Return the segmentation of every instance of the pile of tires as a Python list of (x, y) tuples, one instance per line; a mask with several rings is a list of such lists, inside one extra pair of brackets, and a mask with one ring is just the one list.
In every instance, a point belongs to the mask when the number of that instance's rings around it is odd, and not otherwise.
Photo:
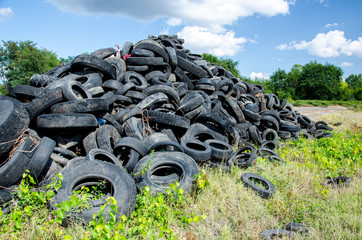
[[(75, 190), (83, 186), (91, 186), (101, 181), (107, 181), (106, 194), (115, 196), (121, 210), (119, 214), (129, 215), (134, 207), (137, 190), (147, 186), (155, 192), (164, 192), (170, 183), (178, 181), (186, 193), (190, 190), (194, 176), (199, 172), (199, 165), (227, 169), (234, 164), (245, 169), (254, 163), (258, 155), (266, 157), (274, 162), (285, 163), (275, 151), (279, 145), (279, 139), (313, 138), (331, 137), (330, 128), (325, 122), (314, 122), (306, 116), (300, 114), (284, 99), (280, 99), (274, 94), (266, 94), (262, 85), (249, 83), (239, 79), (222, 67), (212, 65), (183, 47), (184, 40), (172, 35), (151, 36), (136, 43), (125, 42), (122, 49), (106, 48), (100, 49), (91, 54), (82, 54), (44, 74), (35, 74), (30, 80), (30, 85), (17, 85), (8, 96), (0, 96), (0, 194), (18, 184), (26, 168), (39, 183), (49, 181), (57, 172), (64, 175), (63, 185), (52, 201), (52, 207), (64, 200)], [(93, 203), (94, 208), (80, 217), (87, 220), (105, 199)]]

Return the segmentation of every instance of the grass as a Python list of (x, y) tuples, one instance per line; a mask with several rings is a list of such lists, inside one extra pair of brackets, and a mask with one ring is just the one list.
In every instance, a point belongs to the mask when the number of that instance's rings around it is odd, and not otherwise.
[[(251, 167), (247, 169), (232, 168), (229, 173), (216, 169), (204, 169), (199, 179), (205, 186), (183, 197), (179, 193), (176, 205), (169, 198), (149, 196), (146, 191), (138, 197), (136, 215), (113, 226), (107, 223), (89, 226), (74, 224), (67, 228), (58, 224), (46, 207), (46, 201), (40, 204), (28, 201), (37, 207), (26, 209), (26, 205), (19, 207), (11, 214), (0, 219), (0, 239), (121, 239), (120, 234), (130, 239), (157, 239), (164, 232), (163, 239), (175, 238), (180, 239), (260, 239), (260, 234), (263, 230), (273, 228), (284, 228), (288, 222), (299, 222), (309, 227), (310, 233), (304, 236), (298, 235), (296, 239), (362, 239), (362, 173), (361, 169), (362, 157), (362, 133), (361, 112), (346, 110), (320, 116), (320, 120), (328, 122), (332, 127), (334, 123), (343, 122), (341, 126), (335, 126), (334, 137), (308, 141), (304, 139), (291, 142), (282, 142), (278, 152), (288, 164), (278, 165), (261, 158)], [(275, 185), (276, 193), (269, 199), (263, 199), (250, 190), (244, 187), (239, 178), (244, 172), (253, 172), (265, 177)], [(340, 175), (346, 175), (352, 178), (351, 184), (339, 188), (333, 188), (321, 185), (327, 177), (334, 177)], [(100, 231), (100, 225), (104, 226), (105, 235), (94, 235), (95, 231)], [(16, 218), (16, 210), (19, 216)]]
[(349, 107), (357, 111), (362, 111), (362, 101), (354, 100), (347, 101), (335, 100), (291, 100), (291, 99), (287, 101), (289, 102), (294, 106), (331, 106), (338, 105), (342, 106)]

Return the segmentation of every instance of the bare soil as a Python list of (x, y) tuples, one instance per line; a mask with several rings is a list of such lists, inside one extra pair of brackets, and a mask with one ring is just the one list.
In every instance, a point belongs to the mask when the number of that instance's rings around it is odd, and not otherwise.
[(347, 107), (339, 106), (328, 106), (324, 107), (312, 106), (304, 106), (300, 107), (294, 107), (296, 111), (297, 111), (301, 114), (307, 116), (313, 120), (318, 120), (324, 115), (342, 111), (344, 110), (348, 110), (348, 108)]

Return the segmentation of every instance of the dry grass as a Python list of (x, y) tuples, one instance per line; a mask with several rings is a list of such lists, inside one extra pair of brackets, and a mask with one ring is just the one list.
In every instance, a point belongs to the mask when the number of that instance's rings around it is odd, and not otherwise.
[[(266, 229), (276, 228), (283, 229), (288, 222), (297, 222), (307, 225), (310, 230), (309, 235), (298, 235), (296, 239), (362, 239), (362, 184), (361, 157), (357, 162), (352, 175), (352, 181), (349, 186), (334, 189), (321, 185), (327, 174), (317, 165), (312, 151), (307, 151), (307, 157), (304, 153), (292, 152), (294, 148), (285, 143), (285, 148), (292, 153), (283, 155), (286, 165), (278, 165), (259, 158), (255, 166), (245, 169), (232, 168), (230, 174), (217, 169), (207, 169), (208, 186), (187, 196), (183, 207), (183, 211), (208, 216), (202, 221), (186, 225), (177, 220), (170, 217), (169, 221), (177, 239), (260, 239), (260, 233)], [(22, 231), (16, 235), (10, 234), (1, 234), (0, 239), (57, 239), (55, 232), (60, 230), (74, 239), (84, 239), (88, 233), (81, 225), (75, 225), (68, 228), (64, 228), (54, 224), (47, 225), (51, 218), (50, 213), (40, 214), (34, 216), (30, 223), (24, 225)], [(359, 134), (359, 143), (361, 146), (361, 126), (362, 112), (344, 111), (335, 112), (331, 115), (322, 115), (320, 119), (312, 120), (323, 120), (332, 125), (342, 121), (342, 125), (334, 127), (336, 132), (340, 132), (347, 135)], [(263, 199), (241, 184), (240, 177), (245, 172), (251, 172), (256, 173), (266, 178), (276, 186), (276, 193), (269, 199)], [(43, 223), (39, 225), (39, 216), (47, 216)], [(361, 148), (356, 154), (361, 155)], [(278, 152), (282, 153), (283, 149)]]

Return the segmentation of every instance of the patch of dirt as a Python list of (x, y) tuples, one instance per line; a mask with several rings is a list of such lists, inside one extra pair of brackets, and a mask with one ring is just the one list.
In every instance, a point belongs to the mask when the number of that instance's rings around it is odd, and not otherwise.
[(348, 107), (338, 106), (329, 106), (325, 107), (311, 106), (304, 106), (300, 107), (294, 107), (296, 111), (297, 111), (301, 114), (307, 116), (313, 120), (315, 121), (317, 118), (317, 120), (323, 115), (332, 113), (338, 111), (344, 110), (348, 110)]

